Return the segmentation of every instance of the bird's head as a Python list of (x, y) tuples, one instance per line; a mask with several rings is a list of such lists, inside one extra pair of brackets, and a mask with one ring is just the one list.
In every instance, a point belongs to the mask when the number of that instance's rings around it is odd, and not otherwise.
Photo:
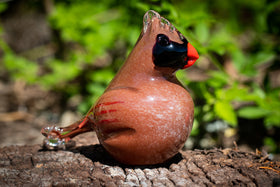
[(156, 12), (150, 9), (144, 16), (143, 21), (143, 28), (140, 36), (138, 41), (145, 40), (144, 44), (151, 44), (146, 46), (152, 46), (152, 58), (153, 62), (156, 67), (169, 67), (175, 69), (184, 69), (192, 66), (199, 57), (199, 56), (196, 50), (178, 30), (166, 19), (162, 17)]

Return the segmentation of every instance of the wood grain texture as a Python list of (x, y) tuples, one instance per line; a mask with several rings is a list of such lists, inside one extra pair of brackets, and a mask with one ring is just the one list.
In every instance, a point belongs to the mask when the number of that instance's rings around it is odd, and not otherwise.
[(69, 150), (51, 151), (42, 149), (41, 145), (25, 146), (9, 146), (0, 149), (0, 186), (21, 186), (25, 185), (36, 186), (115, 186), (272, 186), (273, 180), (277, 187), (277, 181), (280, 177), (280, 163), (278, 162), (269, 160), (266, 155), (245, 152), (234, 149), (221, 149), (182, 151), (166, 163), (158, 165), (137, 167), (124, 165), (117, 162), (109, 156), (107, 152), (98, 144), (93, 145), (79, 146)]

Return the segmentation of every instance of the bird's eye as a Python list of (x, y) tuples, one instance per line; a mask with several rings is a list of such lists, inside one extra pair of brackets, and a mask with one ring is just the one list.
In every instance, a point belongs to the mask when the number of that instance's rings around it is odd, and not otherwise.
[(169, 39), (166, 35), (162, 34), (159, 34), (157, 37), (157, 43), (158, 43), (162, 46), (168, 46), (170, 44), (170, 40)]

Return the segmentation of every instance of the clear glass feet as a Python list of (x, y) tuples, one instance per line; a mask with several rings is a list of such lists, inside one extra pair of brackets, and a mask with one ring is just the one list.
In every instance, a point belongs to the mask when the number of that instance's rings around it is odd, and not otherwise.
[(55, 126), (48, 126), (43, 128), (42, 127), (41, 133), (46, 137), (43, 142), (43, 145), (48, 149), (65, 149), (69, 147), (75, 146), (75, 142), (68, 137), (63, 138), (63, 136), (67, 135), (70, 131), (65, 131), (65, 129)]
[(86, 117), (66, 127), (60, 127), (52, 125), (50, 126), (45, 127), (41, 129), (41, 133), (46, 137), (44, 141), (43, 142), (44, 147), (48, 149), (65, 149), (76, 146), (75, 145), (75, 141), (72, 140), (72, 138), (80, 134), (87, 132), (93, 131), (93, 123)]

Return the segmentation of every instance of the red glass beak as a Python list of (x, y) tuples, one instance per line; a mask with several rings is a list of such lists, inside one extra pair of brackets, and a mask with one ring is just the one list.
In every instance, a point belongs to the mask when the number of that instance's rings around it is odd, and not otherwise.
[(187, 68), (193, 65), (195, 62), (199, 57), (199, 56), (195, 48), (189, 43), (186, 45), (188, 45), (187, 48), (188, 46), (187, 58), (186, 60), (188, 61), (187, 65), (184, 66), (183, 69)]

